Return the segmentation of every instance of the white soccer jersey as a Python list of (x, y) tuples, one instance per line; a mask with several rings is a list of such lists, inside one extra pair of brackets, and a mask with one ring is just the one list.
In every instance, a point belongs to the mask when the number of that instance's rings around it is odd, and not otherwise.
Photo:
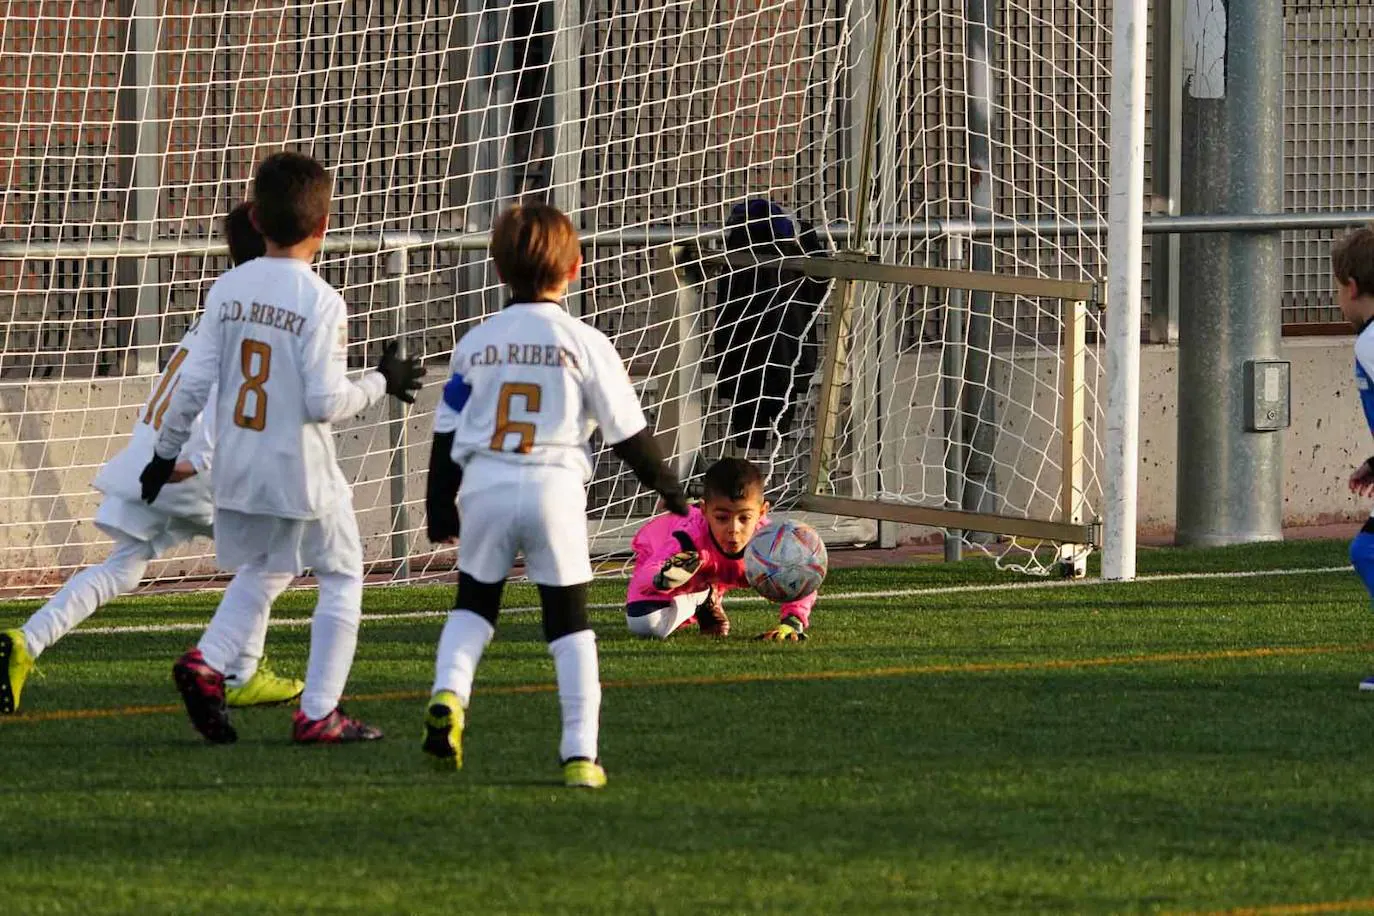
[[(199, 323), (198, 319), (188, 330), (169, 360), (149, 399), (137, 416), (130, 439), (125, 448), (104, 464), (93, 481), (93, 487), (108, 496), (135, 502), (141, 498), (140, 474), (153, 455), (158, 435), (173, 394), (181, 382), (180, 372), (197, 335)], [(213, 514), (210, 475), (214, 446), (213, 436), (214, 404), (212, 399), (192, 424), (190, 437), (178, 456), (179, 460), (190, 462), (198, 473), (182, 483), (166, 485), (152, 507), (171, 516), (192, 520), (199, 524), (209, 525)]]
[(451, 362), (451, 375), (436, 413), (435, 433), (454, 432), (453, 461), (463, 468), (478, 454), (518, 465), (553, 465), (578, 470), (586, 481), (593, 470), (587, 442), (598, 425), (607, 443), (620, 443), (645, 428), (646, 421), (621, 358), (603, 333), (576, 319), (554, 303), (512, 304), (465, 335), (455, 348)]
[(181, 370), (181, 380), (164, 415), (156, 451), (161, 457), (173, 456), (190, 434), (191, 421), (218, 384), (215, 431), (216, 453), (213, 478), (214, 506), (243, 513), (297, 519), (317, 519), (325, 509), (351, 503), (350, 491), (337, 462), (331, 424), (361, 411), (385, 395), (386, 381), (378, 372), (368, 372), (357, 384), (346, 379), (346, 309), (342, 297), (304, 262), (292, 258), (260, 257), (226, 272), (211, 287), (197, 339)]

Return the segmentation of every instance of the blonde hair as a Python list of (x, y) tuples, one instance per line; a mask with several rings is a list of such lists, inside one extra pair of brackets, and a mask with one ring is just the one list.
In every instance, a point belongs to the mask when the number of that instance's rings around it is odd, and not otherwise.
[(532, 300), (549, 290), (559, 287), (576, 264), (581, 254), (577, 233), (569, 218), (555, 207), (544, 204), (515, 205), (500, 215), (493, 226), (489, 250), (501, 277), (516, 300)]

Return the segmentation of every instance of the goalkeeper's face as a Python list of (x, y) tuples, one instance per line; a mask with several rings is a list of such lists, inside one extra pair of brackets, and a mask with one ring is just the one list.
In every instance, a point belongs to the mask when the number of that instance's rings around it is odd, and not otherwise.
[(761, 492), (748, 493), (744, 498), (735, 500), (713, 495), (706, 498), (703, 505), (703, 511), (716, 544), (727, 554), (736, 555), (741, 553), (753, 536), (768, 507), (764, 501)]

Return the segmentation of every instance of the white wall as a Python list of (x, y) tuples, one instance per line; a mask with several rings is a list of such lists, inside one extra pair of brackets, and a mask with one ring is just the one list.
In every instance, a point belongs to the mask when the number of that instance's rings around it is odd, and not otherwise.
[[(138, 409), (147, 394), (147, 381), (110, 381), (0, 384), (0, 578), (15, 584), (14, 569), (48, 570), (56, 580), (90, 558), (91, 545), (102, 540), (89, 521), (99, 498), (88, 487), (96, 468), (118, 448)], [(1374, 451), (1353, 384), (1351, 337), (1289, 339), (1282, 352), (1292, 363), (1292, 426), (1285, 434), (1285, 524), (1298, 525), (1362, 517), (1369, 508), (1343, 485), (1353, 466)], [(1171, 531), (1175, 517), (1177, 348), (1151, 345), (1142, 353), (1139, 522), (1143, 533)], [(1030, 469), (1014, 477), (1004, 474), (1001, 482), (1011, 500), (1035, 503), (1051, 515), (1057, 470), (1035, 456), (1056, 449), (1054, 409), (1024, 393), (1053, 391), (1053, 360), (1002, 366), (1012, 377), (1012, 404), (998, 405), (1004, 431), (999, 438), (997, 462)], [(930, 495), (943, 493), (943, 460), (932, 366), (904, 364), (901, 375), (911, 399), (890, 420), (891, 435), (900, 435), (905, 449), (900, 491)], [(340, 435), (340, 454), (349, 479), (377, 480), (386, 476), (387, 433), (381, 404)], [(390, 521), (388, 483), (357, 487), (354, 496), (370, 559), (388, 556)], [(408, 500), (422, 501), (423, 472), (428, 460), (428, 419), (410, 422)], [(205, 571), (206, 542), (173, 558), (166, 571)], [(419, 408), (431, 407), (438, 386), (431, 386)], [(1089, 419), (1089, 437), (1102, 427), (1099, 415)], [(903, 529), (903, 536), (919, 536), (923, 529)], [(422, 537), (413, 538), (413, 549), (425, 550)], [(420, 522), (418, 505), (410, 522)]]

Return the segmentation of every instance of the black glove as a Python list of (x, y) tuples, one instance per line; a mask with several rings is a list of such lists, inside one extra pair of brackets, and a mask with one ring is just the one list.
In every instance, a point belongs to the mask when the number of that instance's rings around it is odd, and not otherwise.
[(460, 523), (456, 502), (462, 475), (461, 469), (451, 459), (454, 432), (435, 434), (432, 446), (426, 491), (427, 537), (432, 543), (439, 544), (460, 536)]
[(679, 516), (687, 516), (689, 512), (689, 506), (685, 493), (680, 486), (673, 488), (669, 488), (660, 494), (665, 508), (670, 512)]
[(380, 361), (376, 369), (386, 380), (386, 392), (407, 404), (413, 404), (415, 400), (414, 392), (418, 391), (421, 386), (420, 380), (426, 373), (425, 367), (420, 366), (418, 358), (399, 356), (400, 343), (396, 339), (385, 344)]
[(163, 487), (172, 476), (176, 462), (175, 458), (163, 458), (155, 454), (141, 473), (140, 478), (142, 499), (149, 504), (153, 503)]

